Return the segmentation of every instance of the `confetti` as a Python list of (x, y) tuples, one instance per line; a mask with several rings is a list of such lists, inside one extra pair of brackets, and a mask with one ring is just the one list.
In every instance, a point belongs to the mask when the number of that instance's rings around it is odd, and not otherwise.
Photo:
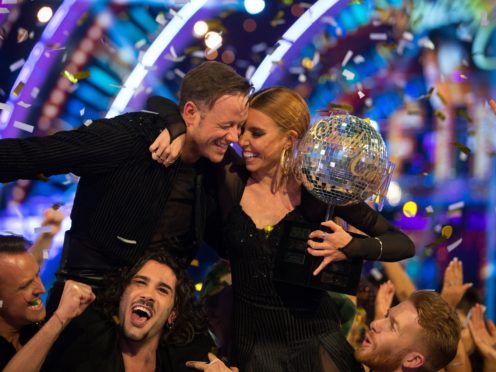
[(40, 226), (42, 227), (38, 227), (34, 228), (34, 233), (37, 234), (48, 233), (52, 231), (52, 226)]
[(364, 62), (365, 60), (363, 56), (361, 55), (356, 55), (353, 60), (355, 64), (359, 64)]
[(462, 161), (466, 161), (468, 159), (468, 155), (462, 152), (460, 152), (459, 157), (460, 160)]
[(349, 61), (353, 55), (353, 51), (349, 50), (348, 50), (342, 62), (342, 67), (344, 67)]
[(24, 108), (28, 108), (31, 107), (31, 104), (25, 103), (25, 102), (21, 100), (22, 101), (18, 102), (18, 105)]
[(88, 78), (90, 75), (90, 71), (82, 71), (78, 72), (73, 75), (75, 79), (80, 80)]
[(416, 203), (412, 201), (407, 201), (403, 206), (403, 214), (407, 217), (409, 218), (414, 217), (416, 216), (418, 208)]
[(0, 110), (10, 111), (8, 112), (12, 111), (12, 107), (11, 105), (6, 103), (1, 103), (0, 101)]
[(12, 202), (11, 207), (16, 215), (19, 217), (17, 218), (23, 219), (23, 216), (19, 208), (19, 205), (17, 203), (13, 203)]
[(10, 71), (13, 72), (19, 69), (25, 64), (25, 60), (24, 59), (20, 59), (9, 66)]
[(449, 205), (448, 207), (448, 211), (451, 211), (461, 209), (465, 207), (464, 201), (460, 201)]
[(39, 173), (35, 175), (35, 179), (45, 182), (48, 182), (49, 179), (42, 173)]
[(472, 124), (473, 122), (473, 120), (471, 116), (470, 116), (465, 108), (460, 108), (462, 109), (457, 109), (456, 112), (457, 115), (462, 117), (466, 119), (467, 121), (468, 122)]
[(120, 321), (117, 315), (113, 315), (112, 318), (115, 323), (115, 324), (119, 325), (120, 323)]
[(444, 121), (446, 118), (446, 116), (441, 112), (437, 110), (435, 112), (434, 110), (434, 115), (440, 119), (440, 120)]
[(39, 93), (40, 89), (36, 87), (34, 87), (31, 92), (31, 97), (35, 99), (36, 99)]
[(248, 80), (250, 80), (256, 70), (256, 67), (254, 65), (250, 65), (246, 70), (245, 74), (245, 78)]
[(350, 112), (354, 111), (353, 110), (353, 106), (349, 104), (341, 104), (329, 103), (328, 105), (329, 109), (340, 109)]
[(162, 26), (165, 26), (167, 23), (167, 21), (163, 12), (161, 12), (156, 16), (155, 21)]
[(76, 84), (77, 82), (77, 80), (73, 74), (66, 70), (63, 70), (62, 75), (63, 76), (67, 78), (71, 83)]
[(138, 41), (134, 45), (136, 49), (139, 49), (145, 45), (146, 45), (146, 39), (142, 39)]
[(195, 286), (196, 291), (200, 292), (202, 289), (202, 283), (196, 283)]
[(418, 41), (418, 45), (427, 49), (435, 50), (435, 47), (432, 41), (427, 37), (423, 37)]
[(433, 214), (434, 212), (434, 210), (432, 206), (430, 205), (426, 207), (425, 210), (426, 212), (425, 217), (427, 217)]
[(14, 121), (14, 122), (13, 126), (16, 128), (32, 133), (34, 130), (34, 126), (18, 121)]
[(452, 142), (451, 144), (453, 145), (462, 152), (467, 155), (470, 155), (471, 151), (468, 147), (460, 143), (456, 142)]
[(363, 97), (365, 97), (365, 95), (362, 91), (358, 91), (358, 95), (361, 100)]
[(445, 97), (439, 92), (436, 93), (439, 98), (440, 98), (441, 102), (445, 105), (447, 105), (447, 101)]
[(387, 34), (385, 33), (372, 33), (369, 35), (370, 39), (371, 40), (387, 40)]
[(181, 78), (184, 78), (185, 74), (184, 72), (177, 68), (175, 68), (174, 71), (175, 74)]
[(263, 42), (253, 45), (251, 49), (253, 53), (259, 53), (264, 52), (267, 48), (267, 43)]
[(414, 37), (413, 38), (413, 34), (409, 32), (404, 32), (402, 36), (403, 38), (404, 39), (408, 41), (412, 41)]
[(45, 260), (49, 258), (49, 254), (48, 249), (44, 249), (43, 252), (43, 259), (45, 259)]
[(370, 272), (370, 273), (376, 281), (380, 281), (383, 277), (383, 274), (376, 268), (372, 268)]
[(461, 244), (463, 239), (461, 237), (460, 239), (451, 244), (450, 243), (447, 247), (448, 252), (450, 252), (460, 245)]
[(77, 22), (77, 25), (80, 26), (83, 24), (88, 17), (89, 13), (87, 12), (83, 13), (82, 15)]
[(441, 236), (434, 241), (426, 245), (425, 248), (428, 249), (433, 248), (437, 246), (447, 240), (447, 238), (442, 236)]
[(87, 119), (89, 120), (86, 120), (83, 124), (86, 126), (88, 126), (92, 124), (93, 122), (94, 121)]
[(453, 227), (450, 225), (446, 225), (442, 227), (441, 232), (441, 236), (445, 238), (445, 239), (449, 239), (452, 236), (453, 232)]
[(198, 259), (193, 259), (190, 264), (191, 266), (195, 267), (199, 267), (199, 263)]
[(17, 29), (17, 43), (21, 43), (27, 40), (29, 36), (29, 34), (27, 30), (21, 27)]
[(345, 69), (342, 73), (342, 74), (346, 79), (346, 80), (350, 81), (348, 80), (353, 80), (355, 76), (355, 74), (347, 69)]
[(85, 112), (85, 107), (83, 107), (80, 111), (80, 116), (83, 116)]
[[(284, 11), (280, 10), (279, 10), (276, 15), (275, 17), (270, 23), (272, 27), (276, 27), (277, 25), (284, 24), (285, 22), (284, 18), (283, 20), (284, 15)], [(300, 5), (301, 7), (301, 4)]]

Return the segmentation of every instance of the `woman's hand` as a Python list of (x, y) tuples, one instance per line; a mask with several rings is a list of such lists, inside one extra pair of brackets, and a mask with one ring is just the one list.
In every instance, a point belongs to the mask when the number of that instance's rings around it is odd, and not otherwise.
[(160, 134), (155, 140), (149, 148), (149, 150), (152, 154), (152, 159), (162, 164), (167, 167), (173, 164), (177, 159), (180, 155), (185, 141), (185, 136), (184, 134), (178, 137), (170, 144), (170, 136), (168, 130), (164, 129)]
[(389, 279), (388, 281), (380, 285), (379, 289), (378, 289), (375, 301), (375, 320), (382, 319), (385, 317), (387, 312), (391, 306), (395, 293), (395, 288), (392, 282)]
[(446, 269), (444, 274), (444, 278), (443, 285), (441, 292), (441, 296), (452, 308), (456, 308), (458, 304), (467, 290), (472, 286), (472, 283), (464, 283), (463, 274), (462, 261), (455, 257), (449, 264)]
[(239, 372), (238, 368), (234, 367), (229, 368), (219, 359), (212, 353), (208, 353), (209, 363), (200, 361), (190, 361), (186, 362), (186, 366), (194, 369), (203, 371), (220, 372)]
[[(339, 250), (346, 246), (352, 239), (351, 235), (346, 232), (341, 226), (332, 221), (326, 221), (321, 224), (334, 232), (328, 233), (321, 230), (316, 230), (310, 233), (308, 243), (309, 247), (307, 250), (309, 254), (316, 256), (325, 257), (319, 266), (312, 274), (316, 276), (330, 263), (334, 261), (339, 261), (347, 259), (346, 255)], [(318, 238), (321, 242), (313, 240)]]

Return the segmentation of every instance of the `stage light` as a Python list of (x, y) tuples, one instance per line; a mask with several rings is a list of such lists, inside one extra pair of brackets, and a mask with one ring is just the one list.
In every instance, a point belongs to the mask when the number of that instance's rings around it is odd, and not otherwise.
[(53, 12), (51, 8), (47, 6), (42, 6), (44, 7), (40, 8), (37, 14), (37, 18), (39, 22), (43, 23), (47, 23), (51, 18), (53, 14)]
[(250, 14), (257, 14), (263, 11), (265, 7), (265, 1), (263, 0), (244, 0), (244, 4), (246, 11)]
[(392, 206), (396, 206), (400, 203), (402, 196), (402, 192), (401, 188), (397, 182), (393, 181), (391, 181), (388, 189), (387, 196), (388, 203)]
[(206, 22), (202, 21), (198, 21), (194, 24), (193, 31), (193, 35), (196, 37), (203, 37), (208, 31), (208, 25)]
[(403, 206), (403, 214), (407, 217), (411, 218), (416, 216), (418, 209), (417, 205), (416, 203), (412, 201), (407, 201)]
[(213, 31), (209, 31), (205, 36), (205, 44), (209, 49), (214, 50), (218, 49), (222, 43), (222, 36), (218, 33)]

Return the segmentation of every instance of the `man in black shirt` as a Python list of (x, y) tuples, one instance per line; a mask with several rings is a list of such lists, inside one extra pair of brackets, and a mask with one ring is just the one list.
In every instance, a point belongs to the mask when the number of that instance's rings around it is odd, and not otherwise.
[[(162, 110), (160, 115), (142, 112), (125, 114), (111, 119), (99, 120), (75, 130), (57, 133), (51, 136), (0, 140), (0, 182), (6, 182), (21, 178), (34, 179), (41, 173), (47, 176), (71, 172), (81, 177), (78, 186), (71, 215), (72, 225), (65, 238), (61, 268), (49, 298), (48, 308), (49, 313), (62, 289), (63, 281), (70, 278), (97, 287), (102, 285), (105, 273), (136, 262), (150, 246), (168, 250), (175, 246), (173, 253), (188, 264), (202, 240), (210, 209), (214, 204), (214, 192), (209, 192), (210, 172), (206, 171), (204, 163), (221, 161), (230, 144), (238, 140), (238, 133), (247, 116), (247, 97), (250, 91), (249, 83), (226, 65), (216, 62), (206, 62), (187, 73), (182, 82), (179, 109), (171, 102)], [(185, 129), (181, 119), (187, 124), (180, 160), (167, 168), (151, 159), (148, 148), (163, 129), (168, 129), (172, 140)], [(160, 150), (153, 155), (159, 157), (164, 156)]]
[(45, 318), (45, 309), (41, 300), (40, 295), (44, 293), (45, 289), (39, 277), (39, 266), (33, 255), (26, 250), (28, 244), (21, 236), (0, 236), (0, 370), (6, 371), (28, 371), (28, 369), (39, 369), (49, 349), (64, 327), (71, 319), (80, 314), (93, 301), (94, 297), (90, 287), (84, 284), (71, 281), (66, 281), (63, 295), (59, 305), (53, 316), (41, 327), (41, 323)]
[(52, 349), (42, 371), (129, 371), (165, 371), (170, 372), (189, 371), (185, 362), (193, 357), (204, 361), (213, 344), (208, 334), (203, 309), (194, 294), (194, 287), (186, 272), (174, 257), (156, 251), (151, 251), (146, 253), (133, 267), (111, 281), (105, 292), (79, 317), (73, 320), (61, 335)]

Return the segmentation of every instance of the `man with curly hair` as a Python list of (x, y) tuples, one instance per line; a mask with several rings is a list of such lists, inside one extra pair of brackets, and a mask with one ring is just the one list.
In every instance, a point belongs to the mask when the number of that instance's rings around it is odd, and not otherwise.
[(96, 305), (91, 307), (68, 326), (52, 349), (43, 370), (53, 371), (189, 371), (184, 363), (194, 355), (198, 358), (205, 360), (213, 344), (208, 334), (202, 307), (194, 295), (194, 287), (181, 265), (169, 255), (158, 252), (148, 252), (132, 268), (125, 270), (119, 278), (112, 279), (107, 291), (97, 301)]

